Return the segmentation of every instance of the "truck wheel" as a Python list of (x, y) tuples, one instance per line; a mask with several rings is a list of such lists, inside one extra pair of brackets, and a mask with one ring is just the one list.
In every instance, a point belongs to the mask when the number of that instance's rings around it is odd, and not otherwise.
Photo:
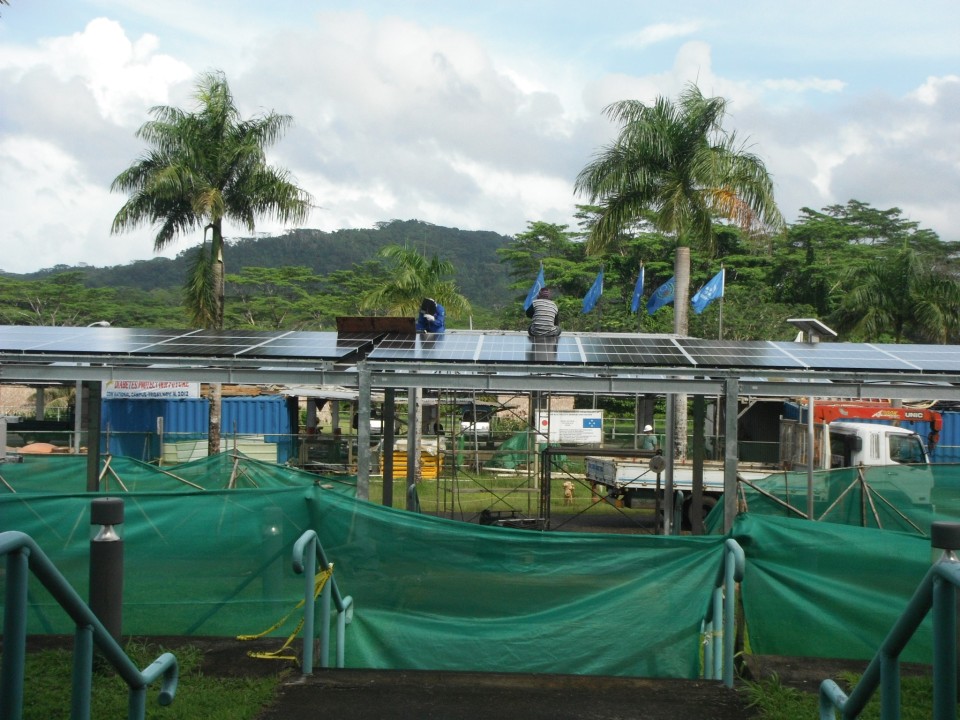
[[(684, 500), (683, 515), (683, 529), (690, 530), (693, 526), (693, 506), (692, 497), (689, 497)], [(701, 519), (705, 519), (717, 504), (717, 499), (712, 496), (703, 496), (700, 509), (701, 511)]]

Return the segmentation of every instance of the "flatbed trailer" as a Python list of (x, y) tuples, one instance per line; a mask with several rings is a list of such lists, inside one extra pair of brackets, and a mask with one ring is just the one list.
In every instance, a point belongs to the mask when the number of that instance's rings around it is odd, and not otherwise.
[[(585, 458), (586, 476), (597, 492), (631, 508), (642, 507), (652, 502), (662, 502), (665, 485), (665, 460), (660, 454), (634, 458), (591, 456)], [(703, 466), (703, 497), (700, 511), (704, 518), (718, 502), (724, 491), (724, 470), (722, 465), (714, 463)], [(690, 463), (675, 463), (673, 470), (673, 490), (683, 492), (683, 516), (685, 524), (692, 522), (692, 511), (693, 469)], [(766, 468), (738, 467), (738, 475), (747, 479), (759, 479), (769, 476), (775, 470)]]

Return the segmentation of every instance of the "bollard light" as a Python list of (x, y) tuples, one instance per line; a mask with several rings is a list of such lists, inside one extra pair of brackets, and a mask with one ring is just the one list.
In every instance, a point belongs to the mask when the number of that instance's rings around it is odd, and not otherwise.
[(91, 528), (89, 582), (89, 604), (90, 608), (114, 639), (120, 643), (122, 628), (123, 575), (123, 550), (122, 526), (124, 519), (124, 504), (121, 498), (104, 497), (91, 501)]
[(957, 552), (960, 548), (960, 523), (941, 521), (936, 521), (931, 524), (931, 551), (935, 556), (941, 550), (939, 560), (945, 562), (959, 562)]

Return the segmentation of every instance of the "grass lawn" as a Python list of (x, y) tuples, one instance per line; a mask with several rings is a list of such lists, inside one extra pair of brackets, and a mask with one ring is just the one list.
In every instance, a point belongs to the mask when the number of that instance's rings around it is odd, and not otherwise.
[[(808, 720), (819, 717), (819, 695), (784, 686), (777, 677), (754, 683), (748, 683), (739, 690), (748, 697), (749, 704), (758, 711), (758, 720)], [(932, 699), (933, 687), (932, 676), (906, 677), (901, 678), (901, 720), (929, 720), (933, 715)], [(881, 720), (879, 690), (859, 717), (863, 720)], [(849, 673), (838, 678), (848, 694), (859, 680), (860, 675)]]
[[(163, 708), (157, 701), (161, 682), (156, 681), (147, 688), (146, 718), (158, 720), (253, 720), (275, 698), (282, 676), (221, 678), (205, 676), (200, 671), (201, 651), (186, 645), (174, 650), (179, 666), (179, 682), (174, 702)], [(67, 649), (48, 649), (26, 654), (23, 720), (45, 720), (70, 717), (72, 651)], [(122, 718), (127, 716), (128, 692), (127, 686), (108, 665), (103, 671), (95, 671), (91, 707), (91, 718)], [(131, 643), (124, 649), (138, 668), (145, 668), (165, 650), (148, 644)]]

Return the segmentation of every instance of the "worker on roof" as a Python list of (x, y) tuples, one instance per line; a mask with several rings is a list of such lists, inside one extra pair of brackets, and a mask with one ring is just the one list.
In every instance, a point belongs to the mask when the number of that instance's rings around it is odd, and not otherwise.
[(545, 287), (540, 289), (538, 294), (526, 311), (526, 315), (532, 319), (528, 329), (528, 334), (533, 337), (555, 337), (561, 335), (561, 330), (558, 324), (558, 316), (559, 312), (557, 304), (551, 298), (551, 291)]
[(416, 332), (441, 333), (445, 332), (445, 307), (432, 298), (424, 298), (421, 304), (416, 323)]

